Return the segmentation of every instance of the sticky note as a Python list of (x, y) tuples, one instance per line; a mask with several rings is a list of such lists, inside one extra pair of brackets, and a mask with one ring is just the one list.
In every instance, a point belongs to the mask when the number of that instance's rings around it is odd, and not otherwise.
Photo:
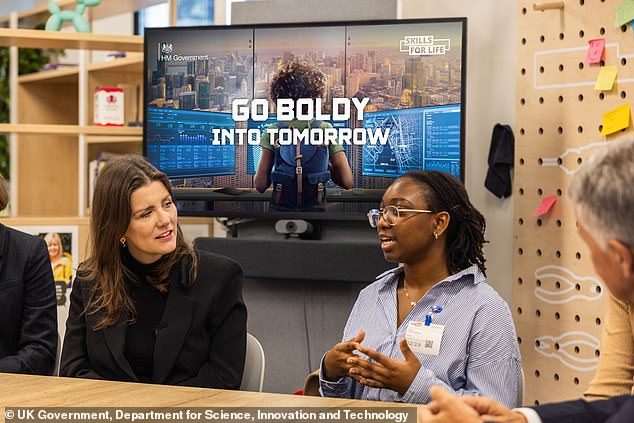
[(614, 23), (614, 27), (619, 27), (633, 20), (634, 20), (634, 0), (623, 0), (621, 4), (618, 7), (616, 11), (615, 19)]
[(542, 216), (550, 212), (550, 211), (557, 201), (557, 197), (558, 196), (554, 195), (553, 196), (547, 197), (543, 199), (540, 205), (533, 214), (534, 217), (537, 217)]
[(601, 38), (602, 39), (594, 39), (589, 41), (589, 45), (587, 53), (585, 60), (586, 63), (599, 63), (602, 59), (605, 47), (605, 39)]
[(602, 116), (603, 122), (603, 127), (600, 135), (608, 135), (629, 127), (630, 115), (630, 104), (628, 103), (613, 110), (607, 113)]
[(617, 66), (603, 66), (601, 68), (594, 87), (594, 90), (605, 91), (611, 91), (615, 82), (617, 74)]

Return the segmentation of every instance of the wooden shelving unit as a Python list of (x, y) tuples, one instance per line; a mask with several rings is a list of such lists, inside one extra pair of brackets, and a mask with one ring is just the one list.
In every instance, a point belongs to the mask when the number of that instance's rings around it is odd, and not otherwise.
[(70, 135), (108, 135), (114, 138), (116, 136), (134, 136), (141, 142), (142, 131), (142, 127), (133, 127), (101, 126), (93, 125), (87, 126), (52, 124), (0, 124), (0, 133), (33, 134)]
[(85, 140), (87, 144), (102, 144), (125, 143), (142, 143), (142, 136), (120, 136), (96, 135), (94, 136), (87, 136)]
[[(11, 123), (0, 125), (0, 133), (10, 133), (12, 165), (11, 186), (11, 214), (20, 218), (35, 217), (73, 218), (85, 216), (88, 202), (88, 162), (104, 151), (119, 153), (140, 152), (142, 143), (142, 128), (138, 126), (108, 127), (92, 125), (93, 93), (98, 86), (116, 86), (139, 87), (133, 91), (138, 101), (137, 108), (141, 107), (143, 78), (143, 37), (127, 35), (110, 35), (69, 32), (56, 32), (28, 29), (29, 25), (45, 21), (49, 15), (45, 4), (0, 20), (0, 26), (10, 24), (11, 28), (0, 28), (0, 46), (12, 47), (11, 61), (17, 59), (17, 48), (59, 48), (79, 51), (79, 65), (25, 75), (17, 76), (17, 65), (11, 68)], [(165, 0), (103, 0), (100, 6), (90, 11), (92, 19), (107, 17), (165, 2)], [(94, 50), (126, 52), (127, 57), (91, 64), (89, 52)], [(64, 8), (74, 8), (75, 0), (59, 0), (59, 4)]]
[(76, 83), (79, 73), (78, 67), (75, 66), (71, 67), (66, 67), (49, 71), (45, 71), (24, 75), (18, 76), (18, 83), (26, 84), (31, 82), (38, 83), (36, 82), (46, 81), (50, 83)]
[(0, 28), (0, 46), (13, 46), (27, 48), (52, 48), (119, 51), (138, 52), (143, 52), (143, 37), (137, 36), (111, 35), (104, 35), (89, 33), (61, 32), (52, 32), (40, 30), (22, 29)]
[[(58, 83), (76, 83), (79, 76), (79, 66), (66, 66), (55, 70), (45, 71), (24, 75), (18, 76), (18, 82), (24, 84), (32, 82), (35, 83), (44, 81), (51, 84)], [(87, 64), (87, 71), (92, 72), (127, 72), (139, 74), (143, 71), (143, 55), (134, 53), (126, 58), (115, 59), (111, 61), (96, 63)]]
[(120, 58), (105, 62), (87, 64), (87, 70), (90, 72), (126, 72), (143, 73), (143, 54), (133, 54), (124, 58)]
[[(84, 259), (88, 233), (88, 163), (98, 157), (101, 152), (121, 153), (142, 152), (142, 126), (109, 127), (93, 125), (93, 94), (97, 86), (112, 86), (139, 87), (133, 94), (138, 99), (137, 115), (130, 118), (130, 123), (139, 120), (143, 96), (143, 37), (127, 35), (109, 35), (69, 32), (52, 32), (29, 29), (49, 18), (46, 4), (0, 19), (0, 46), (11, 46), (10, 67), (11, 123), (0, 124), (0, 133), (10, 134), (12, 167), (11, 182), (11, 217), (2, 218), (2, 223), (12, 226), (55, 225), (77, 225), (79, 229), (80, 260)], [(19, 76), (17, 65), (18, 47), (57, 48), (79, 51), (79, 64), (73, 66)], [(93, 20), (114, 16), (167, 2), (172, 14), (176, 9), (177, 0), (103, 0), (98, 7), (87, 9), (86, 16)], [(89, 53), (94, 50), (126, 52), (127, 57), (92, 63)], [(207, 225), (209, 234), (213, 233), (212, 220), (199, 218), (180, 218), (180, 223), (194, 225)], [(63, 9), (74, 9), (76, 0), (56, 0)], [(175, 14), (170, 21), (175, 22)]]

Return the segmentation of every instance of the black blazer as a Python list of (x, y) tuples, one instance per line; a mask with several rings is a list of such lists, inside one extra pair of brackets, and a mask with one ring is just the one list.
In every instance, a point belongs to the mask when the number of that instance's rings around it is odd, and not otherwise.
[(533, 408), (539, 415), (543, 423), (632, 423), (634, 420), (634, 398), (630, 395), (623, 395), (604, 400), (588, 402), (583, 400), (578, 400), (544, 405)]
[[(246, 327), (247, 313), (242, 297), (242, 270), (237, 263), (223, 256), (205, 252), (198, 252), (198, 273), (193, 285), (187, 287), (190, 260), (184, 260), (173, 268), (170, 277), (170, 287), (160, 327), (155, 331), (156, 339), (154, 353), (152, 383), (176, 385), (229, 389), (236, 389), (240, 387), (244, 366), (246, 346)], [(120, 381), (139, 381), (124, 355), (127, 314), (123, 312), (116, 325), (97, 331), (92, 329), (101, 313), (83, 313), (95, 285), (93, 281), (77, 278), (73, 286), (61, 361), (60, 376), (95, 378)]]
[(46, 243), (37, 237), (0, 225), (0, 372), (51, 375), (54, 369), (58, 342), (55, 285)]

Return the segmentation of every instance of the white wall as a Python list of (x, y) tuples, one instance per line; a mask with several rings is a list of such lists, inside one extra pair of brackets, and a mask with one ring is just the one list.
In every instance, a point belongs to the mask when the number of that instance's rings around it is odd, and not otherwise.
[(232, 3), (231, 24), (272, 23), (322, 21), (361, 20), (386, 19), (396, 19), (398, 0), (261, 0)]
[(512, 285), (513, 199), (499, 200), (484, 188), (490, 139), (493, 126), (498, 122), (514, 125), (515, 121), (517, 6), (516, 1), (502, 0), (476, 1), (472, 0), (400, 0), (400, 18), (467, 17), (468, 21), (467, 51), (466, 136), (466, 170), (465, 177), (466, 187), (473, 203), (485, 215), (487, 222), (487, 238), (490, 242), (486, 248), (488, 282), (494, 286), (507, 302), (511, 303)]
[[(93, 21), (92, 24), (92, 32), (98, 34), (127, 35), (133, 35), (134, 29), (134, 13), (126, 13), (123, 14)], [(98, 62), (108, 60), (107, 57), (108, 52), (98, 51), (92, 51), (92, 62)]]
[(41, 3), (47, 0), (2, 0), (0, 3), (0, 17), (9, 16), (11, 12), (16, 11), (21, 11), (29, 9), (36, 6)]

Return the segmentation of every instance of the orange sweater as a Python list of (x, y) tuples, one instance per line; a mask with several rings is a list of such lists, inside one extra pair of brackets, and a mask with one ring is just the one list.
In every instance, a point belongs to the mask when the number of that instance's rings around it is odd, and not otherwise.
[(585, 399), (590, 400), (604, 399), (614, 396), (628, 394), (634, 395), (634, 305), (625, 303), (611, 296), (601, 339), (600, 360), (598, 369), (585, 394)]

